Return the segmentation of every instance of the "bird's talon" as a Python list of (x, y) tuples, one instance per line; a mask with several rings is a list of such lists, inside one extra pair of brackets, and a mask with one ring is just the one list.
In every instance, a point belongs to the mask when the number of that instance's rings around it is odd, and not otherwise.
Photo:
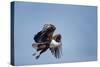
[(40, 58), (38, 57), (40, 56), (36, 56), (36, 59)]

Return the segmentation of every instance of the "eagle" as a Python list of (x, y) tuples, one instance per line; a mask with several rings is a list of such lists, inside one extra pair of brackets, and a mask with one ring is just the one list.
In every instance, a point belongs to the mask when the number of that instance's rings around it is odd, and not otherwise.
[(48, 49), (51, 51), (52, 55), (54, 55), (55, 58), (60, 58), (62, 53), (62, 47), (61, 38), (62, 38), (60, 34), (57, 34), (53, 36), (54, 32), (55, 32), (56, 28), (54, 25), (50, 24), (44, 24), (44, 25), (41, 31), (38, 32), (33, 38), (35, 42), (36, 43), (32, 43), (32, 47), (37, 50), (36, 51), (36, 52), (32, 55), (37, 57), (35, 58), (38, 59), (42, 53), (46, 52)]

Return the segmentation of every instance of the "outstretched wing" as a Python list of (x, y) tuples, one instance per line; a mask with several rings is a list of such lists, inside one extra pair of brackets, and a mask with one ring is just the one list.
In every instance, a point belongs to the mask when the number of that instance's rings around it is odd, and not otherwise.
[(37, 33), (34, 37), (35, 42), (39, 42), (39, 40), (42, 34), (42, 31), (41, 31)]
[(48, 36), (50, 35), (52, 37), (54, 30), (55, 32), (56, 27), (54, 25), (50, 24), (45, 24), (42, 30), (35, 35), (34, 38), (35, 42), (37, 43), (44, 42), (48, 41)]
[(36, 43), (45, 42), (47, 40), (47, 36), (46, 32), (42, 31), (38, 32), (34, 37), (34, 39)]

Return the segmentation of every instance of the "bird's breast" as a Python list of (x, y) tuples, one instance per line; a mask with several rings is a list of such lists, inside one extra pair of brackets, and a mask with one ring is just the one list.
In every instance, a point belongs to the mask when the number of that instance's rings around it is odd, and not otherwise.
[(52, 48), (57, 47), (61, 45), (61, 42), (57, 42), (54, 40), (52, 40), (50, 44), (51, 49)]

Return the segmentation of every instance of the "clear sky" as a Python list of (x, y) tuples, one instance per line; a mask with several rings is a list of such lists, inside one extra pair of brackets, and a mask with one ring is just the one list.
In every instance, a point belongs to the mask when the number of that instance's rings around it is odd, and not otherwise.
[[(15, 57), (15, 65), (19, 65), (36, 64), (53, 63), (71, 62), (82, 61), (91, 61), (96, 60), (97, 54), (96, 52), (97, 48), (97, 37), (96, 37), (97, 32), (96, 27), (97, 29), (97, 10), (96, 6), (84, 6), (74, 5), (50, 4), (35, 3), (27, 2), (15, 2), (15, 11), (14, 32), (14, 39)], [(37, 61), (34, 56), (31, 55), (35, 52), (34, 48), (32, 48), (32, 43), (34, 42), (33, 38), (36, 33), (40, 31), (44, 24), (48, 24), (47, 23), (55, 25), (57, 29), (56, 28), (55, 34), (58, 33), (60, 33), (62, 36), (62, 45), (63, 49), (62, 51), (63, 55), (60, 59), (56, 59), (50, 52), (48, 49), (44, 54), (43, 53)]]

